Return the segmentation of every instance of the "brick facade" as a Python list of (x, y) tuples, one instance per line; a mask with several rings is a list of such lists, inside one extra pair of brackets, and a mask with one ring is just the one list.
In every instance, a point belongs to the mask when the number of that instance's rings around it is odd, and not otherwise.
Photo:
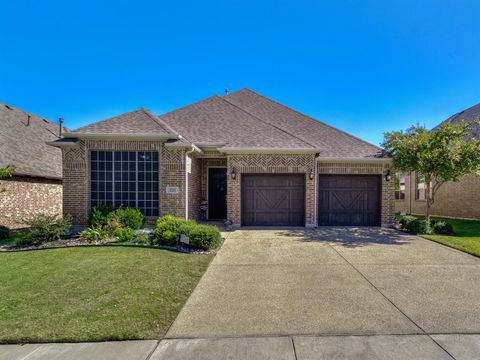
[[(348, 163), (340, 162), (338, 163), (319, 163), (317, 170), (318, 174), (336, 174), (340, 175), (344, 174), (361, 175), (374, 175), (376, 174), (381, 175), (381, 226), (391, 226), (394, 222), (394, 214), (395, 210), (394, 191), (395, 186), (394, 179), (394, 173), (391, 163)], [(388, 169), (391, 173), (391, 180), (387, 182), (384, 175), (385, 175)]]
[[(91, 150), (132, 151), (158, 151), (160, 160), (159, 173), (160, 215), (170, 214), (199, 220), (199, 205), (202, 200), (208, 200), (208, 167), (227, 167), (227, 216), (235, 224), (241, 224), (241, 174), (303, 174), (305, 178), (305, 226), (317, 226), (317, 196), (316, 188), (318, 179), (317, 174), (374, 174), (383, 175), (389, 168), (393, 173), (389, 163), (319, 163), (317, 166), (314, 154), (247, 154), (222, 156), (216, 153), (186, 154), (184, 150), (167, 149), (161, 141), (143, 141), (83, 140), (74, 148), (63, 149), (64, 213), (72, 215), (75, 225), (85, 225), (90, 208), (89, 203), (90, 188), (89, 154)], [(394, 209), (394, 181), (386, 182), (382, 175), (382, 191), (381, 222), (384, 227), (393, 223)], [(179, 194), (167, 194), (165, 189), (171, 185), (179, 188)], [(235, 180), (229, 175), (234, 167), (238, 175)], [(315, 180), (310, 180), (309, 175), (312, 169), (315, 173)], [(188, 195), (184, 190), (188, 187)], [(185, 209), (188, 204), (188, 213)]]
[[(473, 175), (466, 175), (461, 181), (455, 182), (450, 182), (443, 184), (436, 194), (434, 203), (431, 208), (431, 214), (436, 216), (471, 219), (480, 219), (480, 190), (480, 177)], [(425, 215), (425, 201), (421, 200), (416, 200), (415, 195), (416, 184), (415, 183), (415, 173), (405, 175), (405, 199), (401, 200), (395, 200), (395, 211), (400, 212)]]
[(14, 176), (13, 178), (5, 180), (0, 180), (0, 189), (5, 189), (4, 193), (0, 193), (0, 225), (6, 226), (10, 228), (21, 228), (25, 226), (23, 220), (29, 219), (38, 214), (43, 213), (54, 215), (62, 213), (62, 180), (49, 180), (41, 178), (37, 178)]
[[(90, 209), (90, 184), (89, 155), (91, 150), (120, 151), (158, 151), (160, 162), (159, 190), (160, 198), (160, 215), (170, 214), (181, 217), (185, 217), (185, 184), (186, 180), (185, 169), (185, 151), (168, 149), (159, 141), (140, 141), (126, 140), (122, 141), (104, 140), (81, 140), (75, 148), (63, 148), (63, 184), (64, 188), (63, 207), (63, 213), (72, 215), (74, 225), (85, 225)], [(166, 194), (166, 186), (175, 186), (179, 188), (179, 194)]]
[[(310, 180), (308, 175), (312, 169), (315, 169), (315, 156), (312, 154), (259, 154), (245, 155), (233, 155), (227, 156), (227, 212), (228, 218), (238, 225), (241, 224), (241, 178), (242, 174), (264, 174), (269, 173), (276, 174), (305, 174), (305, 218), (306, 226), (313, 226), (316, 224), (315, 213), (315, 180)], [(234, 181), (229, 175), (234, 167), (237, 173), (237, 177)]]

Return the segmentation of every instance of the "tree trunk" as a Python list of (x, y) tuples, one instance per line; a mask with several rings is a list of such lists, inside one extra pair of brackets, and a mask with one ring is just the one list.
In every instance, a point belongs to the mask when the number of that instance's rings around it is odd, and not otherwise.
[(431, 181), (429, 178), (425, 178), (426, 184), (426, 192), (425, 196), (426, 200), (426, 217), (427, 231), (430, 227), (430, 217), (431, 197)]

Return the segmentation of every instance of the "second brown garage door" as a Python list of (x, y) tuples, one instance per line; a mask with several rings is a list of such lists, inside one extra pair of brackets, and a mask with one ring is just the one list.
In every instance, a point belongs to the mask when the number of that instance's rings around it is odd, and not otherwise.
[(242, 175), (242, 192), (241, 196), (242, 210), (242, 225), (247, 226), (305, 226), (305, 179), (304, 175), (287, 175), (279, 174), (273, 175), (269, 174), (267, 175)]
[(318, 225), (325, 225), (366, 226), (375, 226), (379, 225), (380, 194), (380, 176), (340, 175), (323, 175), (319, 177), (319, 204)]

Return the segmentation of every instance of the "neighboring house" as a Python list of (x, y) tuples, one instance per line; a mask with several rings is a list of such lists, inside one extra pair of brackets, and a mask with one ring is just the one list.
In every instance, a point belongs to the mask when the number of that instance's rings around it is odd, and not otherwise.
[(0, 102), (0, 168), (11, 164), (17, 167), (13, 177), (5, 180), (0, 180), (0, 189), (6, 190), (0, 194), (0, 224), (12, 228), (24, 227), (23, 220), (28, 219), (39, 213), (62, 214), (62, 164), (61, 151), (45, 144), (49, 141), (53, 141), (59, 138), (59, 127), (50, 121)]
[[(468, 174), (461, 181), (455, 182), (448, 182), (442, 185), (436, 194), (434, 203), (431, 208), (431, 215), (447, 217), (471, 219), (480, 219), (480, 177), (472, 174)], [(415, 172), (410, 174), (397, 174), (396, 182), (395, 203), (396, 212), (416, 214), (425, 214), (425, 183), (421, 176), (417, 176)], [(463, 120), (467, 122), (472, 121), (480, 116), (480, 103), (470, 108), (452, 116), (433, 129), (434, 130), (446, 122), (459, 123)], [(480, 139), (480, 124), (474, 125), (474, 136)]]
[(222, 97), (214, 96), (157, 117), (145, 109), (137, 110), (65, 133), (64, 138), (52, 144), (63, 150), (64, 190), (64, 212), (72, 215), (76, 225), (85, 225), (90, 208), (101, 203), (140, 208), (148, 218), (153, 218), (167, 214), (196, 219), (203, 217), (199, 206), (208, 202), (207, 219), (212, 220), (230, 219), (235, 225), (284, 226), (352, 225), (391, 225), (394, 217), (394, 181), (388, 181), (393, 174), (390, 159), (382, 157), (380, 149), (351, 135), (309, 117), (247, 89), (243, 89)]

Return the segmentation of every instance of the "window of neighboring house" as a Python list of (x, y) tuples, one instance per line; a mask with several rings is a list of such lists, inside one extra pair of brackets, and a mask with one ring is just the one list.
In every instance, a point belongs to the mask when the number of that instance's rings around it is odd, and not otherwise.
[(405, 192), (406, 188), (405, 187), (406, 181), (405, 174), (403, 173), (397, 173), (395, 177), (395, 199), (398, 200), (404, 200), (405, 198)]
[(104, 151), (92, 151), (90, 160), (91, 170), (91, 207), (101, 204), (111, 205), (116, 208), (125, 207), (132, 207), (137, 208), (143, 212), (145, 216), (159, 216), (159, 161), (158, 152)]
[(426, 183), (425, 178), (424, 176), (420, 174), (416, 174), (416, 188), (415, 199), (418, 200), (426, 200)]

